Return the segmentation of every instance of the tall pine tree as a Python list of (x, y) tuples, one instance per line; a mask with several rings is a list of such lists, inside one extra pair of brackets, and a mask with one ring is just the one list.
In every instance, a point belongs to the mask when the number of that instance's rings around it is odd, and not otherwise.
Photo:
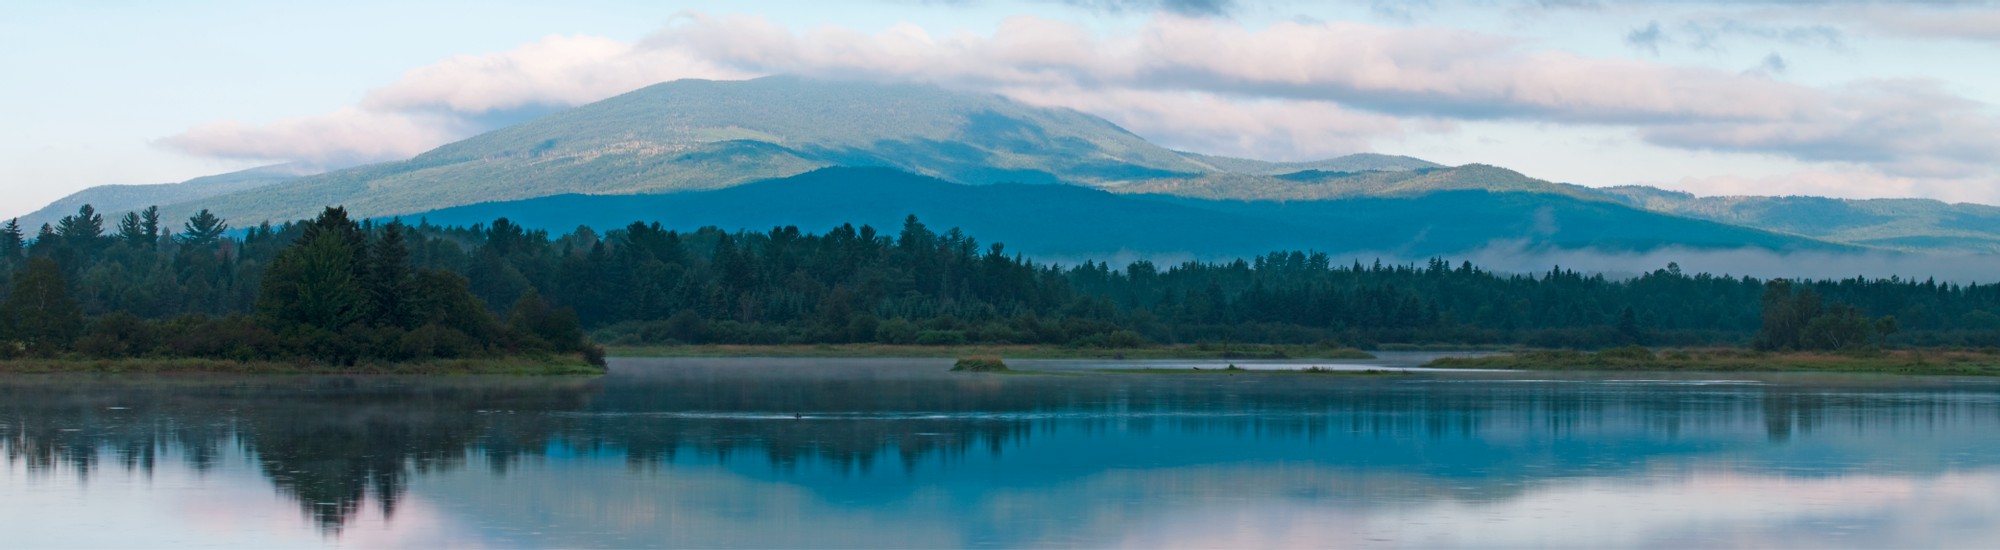
[(17, 262), (23, 259), (25, 251), (25, 237), (18, 223), (18, 219), (11, 219), (3, 225), (0, 225), (0, 262)]
[(53, 354), (66, 348), (83, 330), (84, 321), (81, 307), (70, 294), (61, 268), (52, 259), (36, 258), (29, 262), (27, 269), (15, 282), (13, 291), (0, 307), (0, 318), (4, 318), (7, 328), (0, 335), (0, 345), (15, 346), (14, 341), (28, 353), (40, 355)]
[(383, 226), (371, 247), (367, 259), (364, 286), (369, 300), (371, 320), (375, 325), (408, 329), (414, 327), (417, 321), (414, 311), (414, 278), (409, 265), (409, 252), (404, 237), (404, 225), (392, 222)]
[(276, 256), (264, 277), (257, 304), (260, 312), (285, 329), (312, 328), (337, 332), (367, 317), (369, 299), (364, 290), (357, 259), (366, 256), (356, 250), (359, 231), (347, 217), (344, 209), (328, 208), (306, 230), (299, 240)]
[(140, 213), (140, 228), (142, 233), (148, 237), (153, 246), (159, 246), (162, 236), (161, 214), (158, 206), (150, 206)]
[(120, 242), (136, 248), (150, 248), (154, 243), (152, 237), (146, 234), (140, 214), (136, 212), (129, 212), (120, 219), (117, 228), (117, 237)]
[(203, 247), (215, 245), (219, 242), (222, 236), (230, 227), (208, 210), (204, 209), (184, 223), (184, 230), (179, 241), (184, 245), (194, 247)]

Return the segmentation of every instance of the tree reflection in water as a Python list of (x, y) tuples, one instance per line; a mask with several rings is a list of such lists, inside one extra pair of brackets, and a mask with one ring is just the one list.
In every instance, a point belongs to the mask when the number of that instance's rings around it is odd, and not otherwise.
[(1442, 478), (1465, 478), (1470, 498), (1500, 498), (1538, 477), (1597, 468), (1643, 468), (1652, 458), (1726, 448), (1752, 448), (1831, 429), (1858, 432), (1974, 421), (1991, 428), (2000, 412), (1989, 387), (1972, 391), (1943, 387), (1889, 389), (1818, 384), (1698, 385), (1323, 376), (951, 375), (924, 362), (756, 361), (672, 361), (654, 368), (628, 367), (602, 378), (150, 377), (0, 377), (0, 450), (31, 472), (64, 471), (81, 479), (109, 466), (149, 474), (160, 462), (177, 460), (201, 472), (213, 468), (232, 446), (245, 452), (269, 481), (327, 533), (336, 533), (369, 503), (392, 517), (413, 476), (462, 468), (475, 461), (501, 476), (525, 460), (557, 453), (620, 456), (636, 469), (659, 470), (684, 460), (727, 461), (739, 453), (760, 453), (779, 475), (810, 465), (855, 475), (878, 475), (886, 460), (906, 471), (931, 461), (947, 465), (973, 451), (999, 457), (1045, 433), (1152, 432), (1214, 438), (1197, 456), (1160, 457), (1164, 462), (1225, 463), (1257, 460), (1256, 451), (1229, 442), (1330, 442), (1313, 457), (1325, 463)]

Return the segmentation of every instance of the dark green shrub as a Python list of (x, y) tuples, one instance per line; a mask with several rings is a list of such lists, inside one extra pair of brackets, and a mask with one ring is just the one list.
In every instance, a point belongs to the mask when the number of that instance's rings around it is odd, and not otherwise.
[(1011, 370), (998, 356), (972, 356), (958, 359), (951, 370), (955, 372), (1003, 372)]

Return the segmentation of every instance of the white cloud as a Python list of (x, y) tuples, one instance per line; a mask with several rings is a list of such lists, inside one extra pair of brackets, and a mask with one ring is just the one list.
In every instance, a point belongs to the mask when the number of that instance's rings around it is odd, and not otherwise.
[(2000, 157), (2000, 142), (1992, 138), (2000, 133), (2000, 123), (1986, 106), (1941, 91), (1933, 81), (1872, 81), (1856, 83), (1827, 93), (1828, 105), (1811, 115), (1791, 120), (1736, 122), (1702, 122), (1663, 125), (1643, 131), (1646, 139), (1659, 145), (1693, 149), (1767, 152), (1808, 161), (1864, 163), (1892, 175), (1935, 178), (1969, 178), (1994, 176), (1993, 158)]
[(1854, 20), (1883, 33), (1934, 39), (1945, 38), (1979, 41), (2000, 42), (2000, 9), (1977, 9), (1942, 11), (1914, 11), (1876, 8), (1854, 12), (1852, 16)]
[(434, 147), (463, 133), (460, 122), (450, 117), (396, 112), (378, 112), (355, 108), (345, 108), (330, 114), (281, 120), (266, 125), (252, 125), (234, 121), (226, 121), (200, 126), (160, 141), (164, 146), (194, 155), (236, 160), (278, 160), (301, 161), (324, 166), (336, 166), (409, 157)]
[(323, 115), (282, 120), (262, 125), (228, 121), (201, 126), (159, 141), (163, 146), (190, 154), (227, 159), (306, 161), (328, 167), (408, 158), (448, 142), (490, 129), (480, 122), (479, 115), (523, 109), (576, 106), (659, 82), (685, 78), (740, 79), (758, 75), (724, 68), (695, 57), (686, 51), (649, 48), (605, 38), (552, 36), (507, 52), (452, 58), (410, 71), (394, 83), (371, 92), (359, 105)]
[[(1397, 117), (1347, 110), (1334, 103), (1296, 100), (1236, 101), (1211, 93), (1166, 92), (1126, 89), (1094, 90), (1069, 89), (1051, 90), (1029, 88), (999, 91), (1003, 94), (1028, 104), (1069, 108), (1098, 115), (1162, 145), (1177, 149), (1276, 160), (1306, 160), (1326, 158), (1368, 150), (1373, 139), (1403, 135), (1406, 125)], [(1419, 124), (1422, 131), (1449, 131), (1451, 124)]]
[(1764, 154), (1810, 162), (1858, 165), (1889, 178), (1993, 181), (2000, 122), (1990, 108), (1919, 81), (1861, 82), (1825, 90), (1774, 79), (1772, 71), (1737, 72), (1628, 59), (1590, 57), (1546, 48), (1514, 37), (1443, 28), (1392, 28), (1348, 22), (1287, 21), (1256, 28), (1224, 19), (1157, 14), (1134, 31), (1106, 34), (1066, 22), (1027, 16), (1009, 18), (990, 33), (957, 32), (939, 35), (907, 23), (871, 34), (834, 26), (795, 31), (758, 17), (685, 13), (637, 44), (592, 37), (553, 36), (503, 53), (457, 57), (415, 70), (371, 94), (355, 109), (261, 126), (231, 123), (204, 126), (163, 141), (193, 154), (231, 158), (380, 160), (403, 157), (484, 129), (481, 115), (582, 104), (658, 82), (682, 78), (736, 79), (774, 73), (934, 83), (953, 88), (993, 91), (1032, 103), (1070, 107), (1097, 114), (1170, 146), (1253, 157), (1293, 159), (1367, 150), (1372, 142), (1418, 132), (1450, 131), (1455, 121), (1499, 120), (1631, 129), (1638, 138), (1662, 147)]
[(552, 36), (504, 53), (455, 57), (410, 71), (395, 83), (370, 93), (361, 105), (368, 110), (385, 112), (434, 109), (462, 113), (479, 113), (539, 106), (571, 106), (591, 102), (660, 82), (684, 78), (741, 79), (757, 75), (719, 67), (686, 51), (636, 47), (632, 44), (604, 38)]

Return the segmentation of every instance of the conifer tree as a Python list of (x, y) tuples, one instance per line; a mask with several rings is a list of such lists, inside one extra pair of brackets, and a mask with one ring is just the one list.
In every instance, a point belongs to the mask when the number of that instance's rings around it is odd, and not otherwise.
[(57, 235), (72, 246), (88, 246), (94, 244), (94, 240), (104, 236), (103, 218), (92, 205), (86, 204), (80, 207), (77, 214), (67, 216), (59, 220), (55, 230)]
[(140, 214), (136, 212), (127, 212), (120, 220), (117, 227), (117, 237), (119, 241), (128, 245), (139, 248), (150, 248), (154, 243), (152, 236), (146, 234)]
[(273, 321), (287, 328), (308, 327), (337, 332), (366, 317), (369, 302), (358, 273), (355, 237), (359, 232), (342, 209), (328, 208), (317, 220), (310, 224), (302, 237), (275, 258), (265, 276), (258, 298), (258, 309)]
[(377, 326), (413, 328), (416, 321), (412, 301), (414, 279), (409, 264), (409, 252), (403, 236), (404, 230), (400, 223), (390, 223), (382, 227), (381, 234), (373, 243), (368, 254), (364, 285), (369, 299), (371, 319)]
[(158, 246), (162, 236), (161, 216), (158, 206), (150, 206), (140, 213), (140, 225), (141, 231), (149, 240), (153, 246)]
[(44, 256), (49, 254), (59, 243), (59, 239), (50, 224), (45, 223), (39, 230), (35, 239), (29, 246), (30, 255)]
[(184, 230), (179, 239), (181, 244), (192, 247), (205, 247), (217, 244), (223, 235), (230, 227), (208, 210), (204, 209), (184, 223)]
[(16, 281), (12, 292), (0, 307), (0, 317), (5, 317), (8, 327), (4, 339), (19, 343), (28, 353), (42, 355), (53, 354), (67, 347), (82, 331), (84, 321), (81, 307), (70, 294), (61, 268), (49, 258), (37, 258), (30, 261), (26, 270)]
[(18, 219), (11, 219), (3, 225), (0, 225), (0, 262), (17, 262), (24, 258), (25, 244), (24, 235), (18, 223)]

